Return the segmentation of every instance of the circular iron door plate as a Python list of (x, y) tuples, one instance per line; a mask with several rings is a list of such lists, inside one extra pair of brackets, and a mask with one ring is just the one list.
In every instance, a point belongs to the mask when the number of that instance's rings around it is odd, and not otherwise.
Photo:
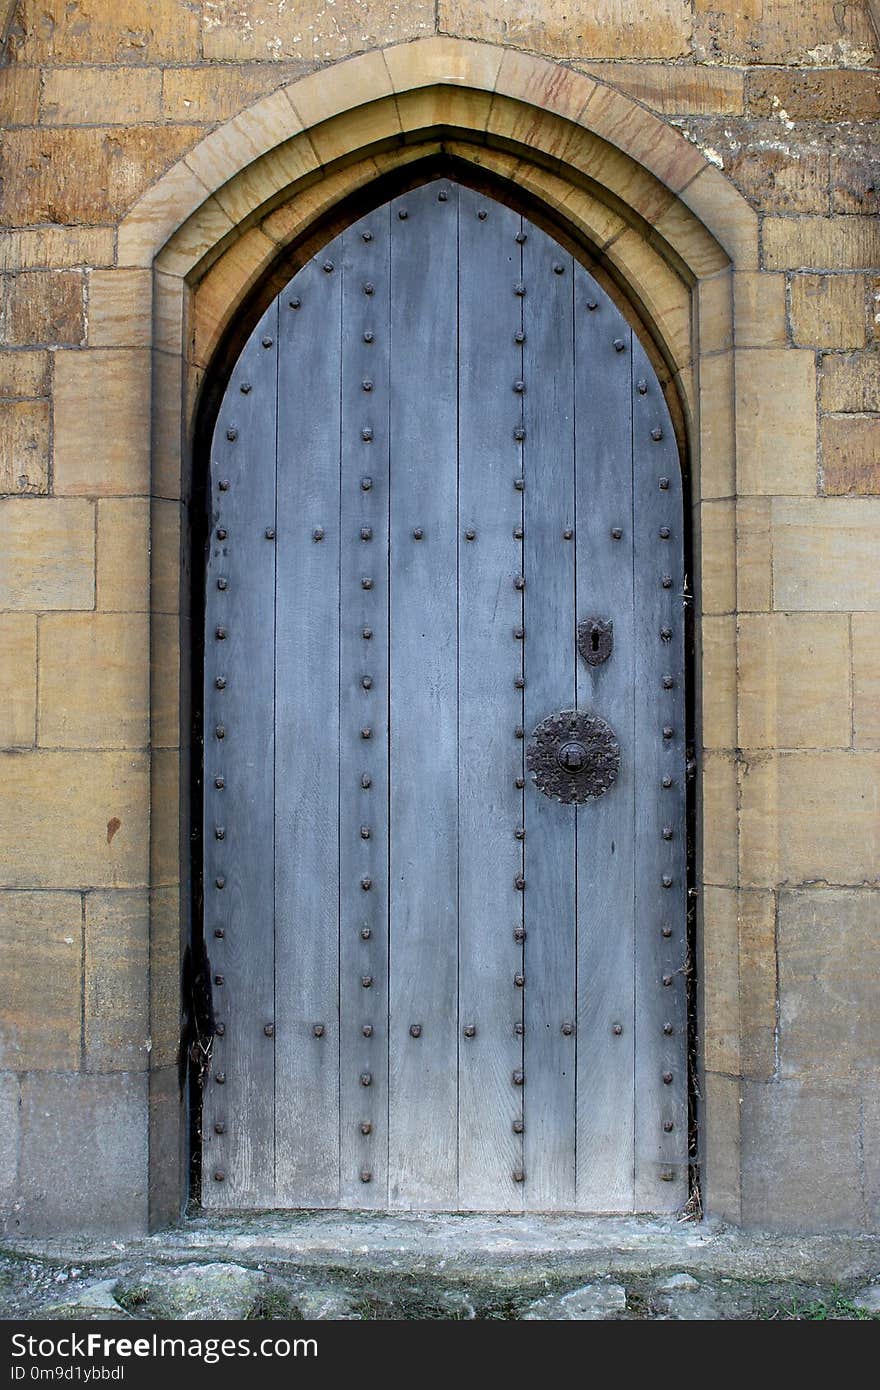
[(526, 765), (537, 788), (547, 796), (567, 804), (579, 804), (599, 797), (613, 785), (619, 775), (620, 747), (614, 731), (601, 717), (574, 710), (565, 710), (549, 716), (537, 725), (526, 748)]

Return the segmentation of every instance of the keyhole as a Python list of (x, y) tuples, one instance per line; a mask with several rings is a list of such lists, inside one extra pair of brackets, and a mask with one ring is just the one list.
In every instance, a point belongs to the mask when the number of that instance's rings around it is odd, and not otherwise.
[(592, 616), (584, 619), (578, 626), (577, 635), (578, 649), (588, 666), (595, 667), (604, 663), (610, 657), (613, 643), (612, 622), (597, 616)]

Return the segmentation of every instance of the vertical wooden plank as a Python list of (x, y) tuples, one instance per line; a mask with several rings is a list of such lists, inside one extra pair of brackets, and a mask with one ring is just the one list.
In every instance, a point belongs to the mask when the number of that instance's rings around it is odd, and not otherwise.
[(449, 184), (447, 200), (438, 201), (438, 185), (431, 184), (394, 200), (391, 211), (392, 323), (390, 636), (391, 731), (390, 762), (390, 1064), (389, 1165), (391, 1207), (433, 1209), (454, 1207), (457, 1197), (457, 619), (456, 604), (457, 414), (456, 339), (458, 190)]
[(348, 229), (343, 236), (342, 345), (342, 440), (340, 642), (340, 1202), (345, 1207), (382, 1207), (387, 1204), (388, 914), (388, 421), (390, 394), (389, 251), (390, 212), (387, 205)]
[(578, 982), (577, 1202), (580, 1209), (594, 1211), (630, 1211), (633, 1203), (634, 931), (633, 911), (634, 715), (631, 333), (619, 312), (582, 267), (576, 271), (575, 314), (577, 523), (577, 613), (580, 623), (594, 617), (613, 621), (613, 651), (606, 664), (591, 666), (578, 656), (578, 706), (605, 719), (615, 731), (622, 750), (617, 782), (599, 798), (577, 808)]
[(303, 268), (279, 300), (279, 374), (276, 671), (276, 1170), (279, 1201), (291, 1205), (320, 1206), (336, 1204), (339, 1191), (338, 887), (339, 741), (340, 369), (341, 242), (339, 238)]
[[(529, 225), (523, 249), (524, 321), (524, 524), (525, 726), (527, 739), (540, 720), (575, 703), (575, 546), (563, 533), (574, 527), (573, 259), (535, 227)], [(525, 1204), (530, 1210), (572, 1209), (575, 1201), (575, 1047), (576, 975), (575, 807), (551, 801), (528, 782), (525, 806), (525, 1026), (524, 1049), (525, 1095)]]
[(635, 1103), (636, 1209), (661, 1212), (677, 1209), (687, 1198), (687, 1079), (686, 1056), (686, 909), (683, 513), (680, 470), (673, 430), (660, 388), (641, 344), (633, 342), (634, 533), (635, 537), (636, 688), (641, 692), (636, 708), (635, 753), (640, 788), (635, 827), (636, 919), (636, 1042)]
[(520, 447), (513, 433), (522, 416), (515, 384), (522, 377), (521, 308), (513, 287), (521, 274), (520, 216), (463, 187), (459, 207), (459, 833), (459, 1206), (480, 1210), (521, 1210), (523, 1185), (513, 1174), (522, 1168), (522, 1138), (512, 1127), (522, 1110), (522, 1090), (512, 1079), (522, 1064), (522, 1042), (514, 1027), (522, 1019), (522, 991), (513, 983), (523, 955), (514, 934), (522, 920), (522, 894), (514, 885), (521, 866), (522, 791), (515, 784), (522, 767), (522, 742), (514, 737), (522, 718), (522, 694), (514, 683), (522, 668), (521, 596), (514, 583), (521, 566), (521, 541), (515, 535), (523, 506), (514, 482), (520, 472)]
[(205, 865), (205, 929), (218, 1031), (203, 1107), (203, 1205), (213, 1208), (268, 1204), (274, 1199), (274, 1049), (263, 1028), (273, 1020), (273, 691), (275, 552), (264, 533), (275, 519), (275, 478), (277, 307), (273, 302), (253, 332), (233, 372), (220, 409), (212, 443), (210, 485), (211, 528), (206, 583), (204, 801)]

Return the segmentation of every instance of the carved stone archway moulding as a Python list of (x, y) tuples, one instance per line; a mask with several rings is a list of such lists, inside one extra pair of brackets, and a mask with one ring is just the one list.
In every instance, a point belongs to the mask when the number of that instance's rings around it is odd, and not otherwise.
[[(333, 216), (334, 209), (378, 179), (442, 153), (481, 180), (489, 178), (525, 197), (574, 243), (639, 320), (681, 428), (689, 464), (698, 622), (697, 737), (714, 755), (702, 767), (699, 877), (721, 882), (703, 866), (722, 839), (737, 832), (728, 815), (736, 785), (726, 693), (735, 664), (735, 536), (734, 304), (741, 293), (754, 306), (758, 273), (758, 217), (725, 177), (684, 136), (619, 91), (569, 68), (518, 51), (465, 40), (433, 37), (389, 47), (338, 63), (280, 89), (215, 130), (144, 194), (118, 226), (118, 268), (153, 273), (151, 494), (155, 499), (151, 555), (152, 593), (162, 595), (161, 620), (151, 624), (151, 667), (163, 681), (176, 667), (180, 631), (168, 618), (188, 605), (180, 562), (180, 532), (167, 522), (169, 501), (188, 498), (193, 429), (202, 384), (228, 331), (261, 285), (269, 286), (280, 265), (290, 275), (290, 250)], [(162, 747), (153, 751), (152, 862), (162, 864), (152, 930), (153, 999), (168, 1001), (169, 1018), (153, 1020), (163, 1034), (175, 1027), (170, 1012), (179, 997), (177, 954), (171, 942), (176, 857), (185, 884), (187, 839), (180, 835), (181, 746), (187, 743), (186, 723), (175, 740), (165, 692)], [(151, 1154), (168, 1153), (181, 1115), (169, 1092), (154, 1095)], [(729, 1086), (714, 1091), (706, 1076), (706, 1159), (712, 1163), (712, 1105), (726, 1110), (719, 1132), (738, 1131), (738, 1108)], [(151, 1172), (153, 1224), (169, 1218), (180, 1190), (167, 1170)], [(738, 1218), (737, 1200), (720, 1177), (707, 1196), (715, 1214)], [(700, 936), (711, 944), (714, 928), (707, 913)], [(731, 1168), (720, 1154), (717, 1172)], [(698, 659), (704, 644), (712, 663)]]
[[(242, 302), (292, 242), (361, 187), (439, 149), (531, 196), (588, 247), (641, 310), (680, 393), (692, 434), (699, 412), (693, 359), (732, 347), (732, 269), (749, 272), (758, 266), (758, 217), (726, 178), (683, 136), (629, 97), (576, 71), (518, 51), (462, 40), (429, 37), (350, 59), (278, 90), (214, 131), (149, 189), (119, 225), (117, 263), (120, 268), (155, 267), (156, 320), (163, 328), (157, 346), (176, 355), (185, 332), (191, 366), (204, 368)], [(730, 487), (706, 492), (705, 459), (702, 495), (732, 495)]]

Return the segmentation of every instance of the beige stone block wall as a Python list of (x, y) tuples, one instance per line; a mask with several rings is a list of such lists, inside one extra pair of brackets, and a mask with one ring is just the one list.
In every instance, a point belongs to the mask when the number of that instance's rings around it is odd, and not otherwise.
[[(82, 888), (89, 886), (130, 888), (149, 884), (149, 761), (145, 753), (134, 751), (37, 750), (0, 752), (5, 794), (0, 812), (0, 860), (4, 866), (1, 885), (13, 888)], [(48, 846), (47, 852), (34, 858), (33, 844)]]
[(30, 347), (39, 344), (57, 344), (82, 345), (85, 331), (83, 280), (82, 272), (71, 270), (23, 271), (7, 282), (3, 338), (6, 345)]
[(880, 846), (880, 819), (877, 814), (877, 779), (880, 774), (880, 756), (861, 751), (809, 751), (756, 753), (745, 756), (740, 807), (740, 881), (747, 886), (799, 885), (803, 884), (868, 885), (877, 881), (877, 851)]
[(149, 271), (138, 269), (94, 270), (88, 274), (88, 292), (89, 344), (95, 347), (144, 348), (152, 346), (153, 329), (152, 318), (152, 283)]
[(145, 497), (99, 498), (96, 507), (96, 606), (99, 611), (120, 613), (146, 613), (150, 607), (150, 500)]
[(815, 423), (815, 353), (790, 349), (744, 349), (737, 354), (737, 490), (745, 494), (815, 495), (817, 470)]
[(36, 697), (36, 630), (37, 620), (34, 614), (12, 612), (0, 615), (0, 739), (4, 748), (32, 747), (35, 740)]
[(854, 496), (880, 493), (880, 433), (876, 415), (865, 414), (861, 415), (825, 415), (821, 421), (820, 441), (821, 459), (820, 470), (822, 490), (825, 495)]
[(52, 497), (44, 500), (7, 498), (0, 499), (0, 525), (4, 539), (0, 552), (0, 607), (6, 611), (83, 610), (94, 608), (95, 595), (95, 504), (89, 499), (64, 499)]
[(739, 709), (738, 746), (749, 749), (780, 748), (850, 748), (852, 735), (850, 704), (850, 623), (846, 614), (781, 613), (742, 614), (739, 619)]
[(0, 485), (5, 495), (41, 495), (49, 492), (50, 447), (50, 417), (48, 401), (23, 399), (19, 400), (0, 401)]
[(107, 613), (42, 614), (38, 621), (39, 699), (37, 713), (37, 745), (42, 748), (75, 748), (134, 749), (148, 745), (149, 700), (149, 677), (144, 658), (149, 638), (147, 614)]
[[(880, 1049), (880, 1013), (875, 1006), (880, 979), (880, 906), (877, 893), (864, 889), (832, 889), (819, 893), (800, 890), (786, 890), (779, 896), (780, 1007), (780, 1076), (823, 1080), (859, 1078), (863, 1074), (876, 1076)], [(858, 971), (853, 976), (853, 961), (858, 961)]]
[(0, 974), (5, 1008), (0, 1040), (0, 1069), (10, 1072), (78, 1070), (81, 1058), (82, 1007), (81, 1002), (82, 919), (83, 913), (82, 896), (75, 892), (13, 892), (0, 890)]
[(792, 339), (797, 345), (831, 349), (861, 348), (867, 345), (869, 330), (868, 279), (863, 275), (830, 275), (798, 274), (790, 277)]
[(874, 498), (840, 499), (773, 498), (770, 508), (770, 532), (773, 608), (781, 610), (852, 612), (875, 611), (880, 607), (880, 568), (876, 565), (877, 524), (880, 517), (880, 504)]
[[(22, 0), (0, 72), (0, 115), (6, 124), (0, 204), (0, 740), (11, 809), (0, 822), (0, 911), (7, 966), (50, 1001), (49, 1040), (39, 1061), (22, 993), (0, 1069), (57, 1071), (56, 1104), (133, 1118), (143, 1098), (142, 1071), (176, 1064), (180, 927), (180, 569), (193, 404), (231, 310), (320, 203), (402, 159), (393, 144), (443, 116), (448, 96), (405, 92), (414, 79), (462, 89), (456, 117), (484, 141), (480, 157), (552, 208), (601, 252), (611, 278), (637, 286), (642, 315), (656, 326), (667, 373), (685, 392), (680, 414), (690, 425), (698, 656), (703, 1119), (700, 1155), (710, 1211), (782, 1225), (878, 1225), (877, 1192), (859, 1166), (858, 1117), (878, 1114), (877, 1078), (851, 1060), (878, 1043), (862, 1020), (847, 1033), (848, 1020), (863, 1006), (875, 905), (880, 683), (880, 464), (880, 220), (875, 176), (879, 44), (866, 2), (744, 5), (733, 0), (615, 0), (439, 1), (341, 0), (282, 7), (269, 0), (133, 0), (121, 8), (99, 0), (86, 12), (61, 0)], [(388, 147), (318, 185), (318, 163), (344, 153), (355, 127)], [(370, 56), (349, 78), (349, 99), (376, 103), (356, 120), (334, 116), (334, 66), (357, 52)], [(537, 108), (571, 123), (536, 163), (493, 145), (538, 141)], [(19, 1147), (43, 1154), (38, 1088), (23, 1081)], [(259, 208), (299, 178), (316, 180), (292, 207)], [(816, 1122), (841, 1131), (835, 1159), (814, 1140)], [(820, 1050), (835, 1044), (841, 1075), (822, 1072)], [(585, 141), (576, 121), (597, 127), (612, 144)], [(145, 1164), (145, 1139), (124, 1152), (127, 1164)], [(236, 241), (238, 219), (260, 221)], [(157, 275), (151, 261), (174, 234)], [(194, 322), (183, 310), (198, 290)]]
[(84, 945), (86, 992), (83, 1007), (84, 1018), (83, 1047), (85, 1070), (103, 1073), (147, 1070), (150, 1056), (149, 983), (150, 922), (149, 895), (145, 888), (134, 892), (91, 892), (83, 895), (84, 911)]
[(127, 348), (110, 349), (57, 354), (55, 367), (54, 416), (56, 434), (54, 456), (55, 491), (59, 496), (146, 495), (149, 490), (150, 362), (148, 352)]
[(851, 618), (853, 670), (853, 742), (857, 749), (880, 749), (880, 614), (856, 613)]
[(649, 6), (638, 7), (629, 0), (577, 0), (562, 8), (532, 0), (514, 7), (477, 4), (472, 0), (441, 0), (439, 11), (440, 32), (458, 34), (516, 46), (562, 58), (678, 58), (689, 54), (692, 31), (689, 10), (674, 0), (657, 0)]

